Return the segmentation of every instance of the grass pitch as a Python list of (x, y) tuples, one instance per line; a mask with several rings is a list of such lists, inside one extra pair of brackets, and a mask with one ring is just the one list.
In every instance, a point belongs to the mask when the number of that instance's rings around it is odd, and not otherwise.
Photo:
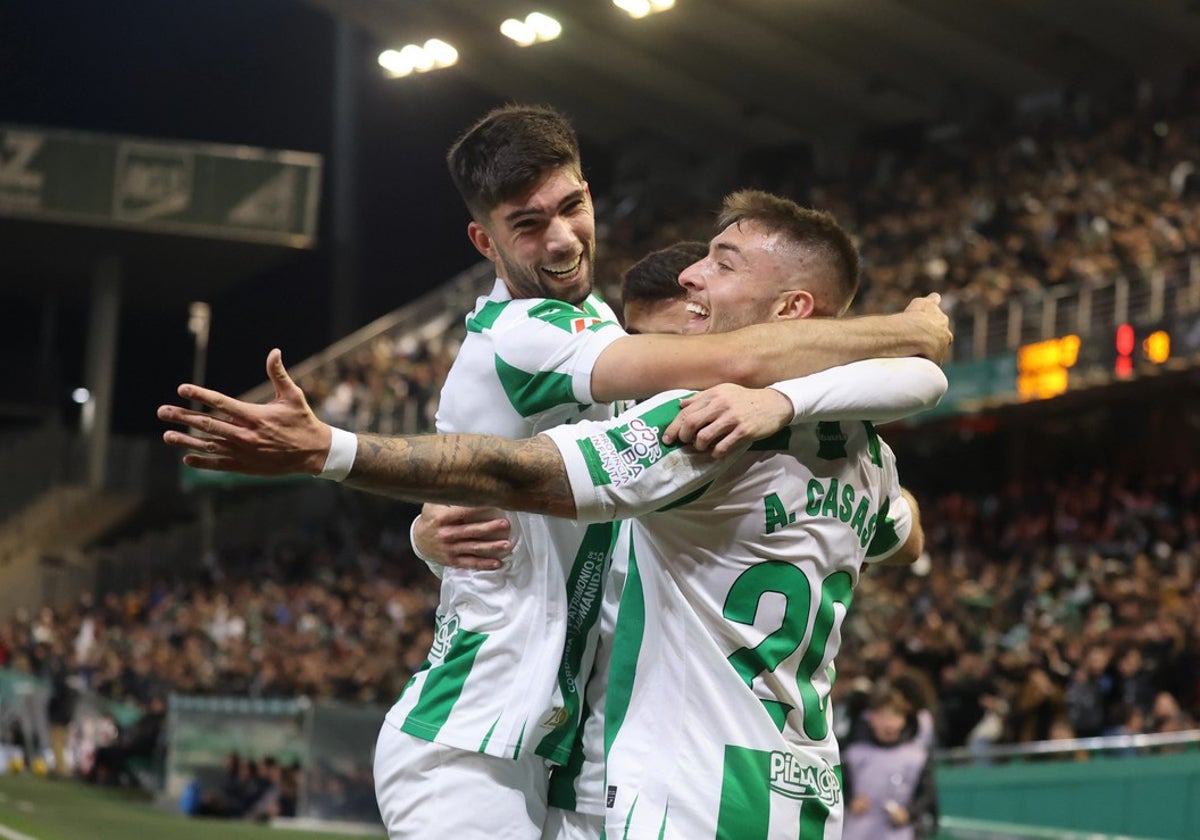
[(0, 840), (176, 840), (364, 840), (362, 835), (279, 829), (232, 820), (199, 819), (161, 810), (125, 791), (87, 785), (73, 781), (59, 781), (23, 775), (0, 775)]

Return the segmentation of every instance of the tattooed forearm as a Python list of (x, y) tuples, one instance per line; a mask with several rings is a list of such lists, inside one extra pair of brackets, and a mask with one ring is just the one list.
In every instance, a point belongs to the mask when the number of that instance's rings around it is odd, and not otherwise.
[(545, 436), (519, 441), (481, 435), (430, 435), (395, 437), (360, 434), (354, 467), (345, 483), (361, 490), (407, 500), (493, 506), (571, 518), (576, 513), (564, 462), (555, 445)]

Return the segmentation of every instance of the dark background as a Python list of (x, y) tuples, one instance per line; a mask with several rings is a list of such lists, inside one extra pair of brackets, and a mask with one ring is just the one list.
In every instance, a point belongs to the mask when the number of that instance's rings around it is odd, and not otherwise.
[[(337, 262), (329, 239), (334, 107), (334, 22), (321, 11), (293, 0), (218, 0), (197, 4), (143, 0), (84, 1), (7, 0), (0, 4), (0, 122), (171, 139), (210, 141), (314, 152), (325, 157), (317, 248), (307, 252), (273, 249), (272, 266), (234, 279), (213, 276), (213, 317), (206, 380), (214, 387), (237, 394), (263, 380), (262, 362), (269, 347), (280, 346), (292, 363), (315, 353), (343, 334), (331, 313)], [(384, 47), (359, 30), (354, 35), (353, 157), (356, 228), (349, 241), (354, 286), (343, 319), (352, 330), (446, 280), (479, 259), (465, 237), (466, 215), (444, 169), (444, 151), (465, 127), (500, 100), (449, 72), (389, 81), (380, 74), (375, 58)], [(0, 370), (0, 403), (19, 405), (44, 398), (73, 423), (72, 389), (83, 383), (89, 280), (86, 270), (61, 280), (68, 291), (47, 296), (42, 278), (13, 270), (0, 252)], [(114, 432), (148, 432), (158, 428), (152, 413), (192, 371), (193, 340), (187, 331), (187, 302), (151, 303), (123, 290), (113, 420)], [(55, 231), (49, 247), (70, 249), (88, 230), (0, 219), (0, 227), (33, 224)], [(154, 235), (134, 233), (121, 239), (136, 251)], [(50, 340), (49, 367), (38, 366), (40, 344)], [(584, 145), (588, 164), (602, 164), (603, 154)], [(49, 306), (54, 326), (48, 331), (44, 320)], [(41, 240), (21, 248), (47, 248)], [(172, 282), (168, 265), (160, 282)]]

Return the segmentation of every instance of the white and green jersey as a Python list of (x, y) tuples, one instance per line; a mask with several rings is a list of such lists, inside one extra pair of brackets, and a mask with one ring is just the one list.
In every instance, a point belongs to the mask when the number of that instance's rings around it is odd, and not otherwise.
[(623, 526), (616, 550), (629, 558), (614, 638), (605, 713), (607, 837), (760, 840), (808, 840), (839, 836), (842, 808), (837, 746), (830, 727), (829, 700), (841, 627), (862, 563), (887, 557), (905, 541), (911, 527), (911, 512), (901, 495), (892, 453), (865, 421), (799, 424), (719, 462), (702, 453), (662, 445), (660, 438), (686, 391), (660, 395), (611, 421), (583, 423), (547, 432), (565, 457), (581, 522), (639, 518)]
[[(414, 736), (462, 749), (515, 758), (531, 750), (555, 762), (566, 762), (581, 716), (583, 684), (591, 668), (604, 579), (617, 528), (614, 523), (585, 524), (519, 513), (509, 515), (516, 548), (499, 571), (445, 569), (434, 639), (426, 664), (413, 678), (386, 717), (391, 724)], [(485, 433), (520, 439), (575, 420), (611, 418), (612, 405), (592, 406), (591, 373), (595, 360), (609, 344), (625, 335), (607, 304), (594, 295), (578, 306), (546, 299), (513, 300), (499, 279), (489, 297), (481, 297), (466, 321), (468, 332), (443, 388), (436, 426), (443, 433)]]

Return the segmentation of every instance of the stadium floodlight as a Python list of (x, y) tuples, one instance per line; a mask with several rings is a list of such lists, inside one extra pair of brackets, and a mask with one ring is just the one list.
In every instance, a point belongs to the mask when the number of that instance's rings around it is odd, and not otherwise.
[(639, 19), (655, 13), (665, 11), (675, 6), (675, 0), (611, 0), (615, 5), (633, 18)]
[(398, 50), (392, 49), (386, 50), (379, 55), (378, 62), (390, 76), (395, 78), (407, 76), (415, 72), (422, 73), (435, 69), (447, 67), (456, 63), (458, 59), (458, 51), (447, 42), (434, 38), (426, 41), (423, 46), (409, 44)]
[(458, 59), (458, 50), (445, 41), (434, 38), (426, 41), (424, 45), (424, 51), (431, 58), (433, 67), (442, 68), (454, 65)]
[(71, 397), (72, 401), (80, 405), (87, 403), (91, 398), (90, 391), (84, 387), (78, 387), (72, 390)]
[(534, 11), (526, 17), (526, 23), (533, 28), (537, 35), (539, 41), (547, 41), (552, 40), (560, 36), (562, 31), (562, 26), (556, 19), (546, 14)]
[(501, 33), (523, 47), (557, 38), (561, 34), (562, 26), (557, 20), (541, 12), (531, 12), (523, 21), (511, 18), (505, 20), (500, 27)]
[(640, 19), (651, 13), (649, 0), (613, 0), (614, 5), (624, 11), (630, 16), (636, 19)]
[(536, 34), (531, 27), (525, 22), (510, 18), (503, 21), (500, 27), (500, 32), (522, 47), (532, 45), (536, 40)]

